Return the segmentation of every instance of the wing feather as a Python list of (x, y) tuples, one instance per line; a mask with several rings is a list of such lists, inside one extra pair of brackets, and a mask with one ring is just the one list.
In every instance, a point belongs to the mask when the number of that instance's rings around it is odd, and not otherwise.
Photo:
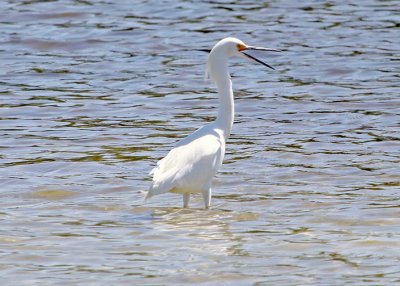
[[(215, 174), (222, 163), (224, 152), (224, 143), (219, 136), (212, 134), (204, 134), (201, 136), (195, 136), (197, 133), (194, 133), (179, 144), (168, 153), (166, 157), (158, 161), (157, 165), (150, 173), (153, 177), (153, 181), (146, 198), (170, 191), (175, 188), (180, 189), (187, 189), (193, 191), (200, 190), (205, 185), (210, 183), (212, 178)], [(194, 140), (188, 140), (192, 135)]]

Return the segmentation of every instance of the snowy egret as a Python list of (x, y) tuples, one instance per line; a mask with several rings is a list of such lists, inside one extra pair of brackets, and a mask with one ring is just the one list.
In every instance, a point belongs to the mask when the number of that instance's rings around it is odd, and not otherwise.
[(197, 130), (193, 133), (176, 144), (174, 148), (162, 159), (158, 161), (157, 166), (149, 173), (153, 176), (152, 183), (147, 194), (146, 199), (156, 195), (168, 192), (178, 193), (183, 195), (183, 207), (188, 207), (190, 194), (195, 193), (201, 193), (203, 197), (205, 208), (209, 208), (211, 203), (212, 187), (212, 179), (222, 164), (225, 151), (225, 143), (229, 136), (232, 128), (234, 117), (234, 102), (231, 79), (228, 70), (227, 62), (229, 57), (236, 56), (248, 58), (264, 65), (272, 69), (272, 67), (249, 54), (245, 51), (251, 50), (272, 51), (280, 51), (273, 49), (249, 46), (238, 39), (229, 37), (223, 39), (217, 43), (209, 53), (206, 72), (217, 86), (219, 98), (219, 105), (217, 117), (215, 121)]

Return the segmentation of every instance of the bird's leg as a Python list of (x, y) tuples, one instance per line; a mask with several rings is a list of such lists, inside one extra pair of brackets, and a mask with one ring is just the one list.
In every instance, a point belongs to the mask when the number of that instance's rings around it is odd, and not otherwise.
[(204, 202), (205, 206), (205, 209), (209, 209), (209, 208), (211, 204), (211, 198), (212, 194), (211, 194), (212, 192), (211, 187), (207, 189), (202, 192)]
[(189, 201), (190, 197), (190, 193), (184, 193), (183, 196), (183, 206), (184, 208), (188, 208)]

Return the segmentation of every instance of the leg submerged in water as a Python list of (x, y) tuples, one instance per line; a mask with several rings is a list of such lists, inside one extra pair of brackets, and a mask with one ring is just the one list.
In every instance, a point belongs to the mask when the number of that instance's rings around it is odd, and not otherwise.
[(189, 203), (190, 195), (189, 193), (185, 193), (184, 195), (183, 193), (183, 206), (184, 208), (188, 208)]
[(213, 189), (209, 188), (207, 189), (202, 192), (205, 208), (205, 209), (209, 209), (209, 208), (211, 205), (212, 190)]

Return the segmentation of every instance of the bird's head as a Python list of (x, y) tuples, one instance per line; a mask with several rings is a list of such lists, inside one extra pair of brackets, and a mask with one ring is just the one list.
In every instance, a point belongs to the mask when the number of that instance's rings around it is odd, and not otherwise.
[[(226, 73), (229, 76), (227, 69), (227, 62), (228, 58), (236, 56), (244, 58), (253, 60), (271, 69), (275, 69), (273, 67), (251, 55), (247, 52), (252, 50), (263, 51), (267, 51), (280, 52), (280, 50), (275, 49), (252, 46), (247, 45), (242, 41), (236, 38), (230, 37), (221, 40), (213, 47), (209, 54), (206, 70), (205, 76), (206, 80), (209, 76), (214, 81), (225, 77)], [(201, 51), (207, 51), (206, 49)]]
[(274, 69), (273, 67), (258, 59), (248, 53), (248, 51), (254, 50), (263, 51), (267, 51), (280, 52), (280, 50), (268, 48), (259, 47), (246, 45), (244, 42), (236, 38), (230, 37), (220, 40), (213, 48), (210, 54), (218, 54), (218, 56), (232, 57), (236, 56), (253, 60), (269, 68)]

